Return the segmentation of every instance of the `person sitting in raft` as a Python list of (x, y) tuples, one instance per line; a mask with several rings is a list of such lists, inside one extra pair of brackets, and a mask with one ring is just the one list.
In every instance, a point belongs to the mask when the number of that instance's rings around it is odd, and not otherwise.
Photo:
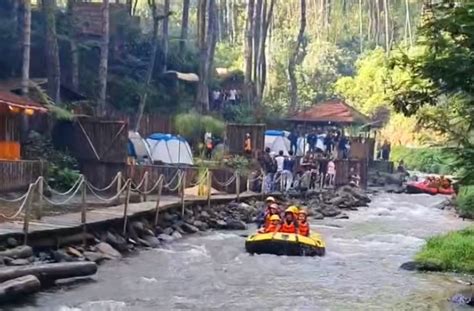
[(296, 219), (294, 215), (293, 209), (290, 207), (285, 210), (283, 223), (281, 225), (279, 232), (284, 233), (289, 233), (297, 234), (298, 232), (297, 224)]
[(262, 228), (257, 232), (260, 233), (274, 233), (279, 232), (279, 231), (281, 224), (281, 220), (280, 218), (276, 213), (269, 218), (270, 222), (269, 225), (264, 228)]
[(276, 204), (276, 201), (274, 197), (270, 196), (266, 198), (265, 203), (265, 209), (258, 215), (256, 219), (257, 227), (260, 228), (264, 226), (267, 218), (266, 217), (270, 210), (270, 207), (272, 204)]
[(449, 189), (451, 186), (451, 182), (450, 180), (446, 178), (442, 175), (440, 178), (439, 185), (440, 183), (440, 188), (445, 189)]
[(279, 207), (277, 203), (271, 203), (266, 213), (265, 218), (264, 224), (264, 228), (266, 228), (270, 225), (271, 221), (271, 217), (274, 215), (278, 215), (279, 217), (280, 212)]
[(305, 210), (301, 209), (300, 208), (298, 215), (298, 234), (299, 234), (303, 236), (309, 236), (310, 234), (310, 228), (309, 223), (307, 220), (307, 213)]

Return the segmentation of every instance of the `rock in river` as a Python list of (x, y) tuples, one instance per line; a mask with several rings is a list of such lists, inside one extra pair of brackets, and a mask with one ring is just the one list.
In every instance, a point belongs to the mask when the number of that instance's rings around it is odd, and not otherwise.
[(226, 223), (225, 229), (230, 230), (246, 230), (247, 228), (246, 224), (242, 221), (234, 219), (229, 219), (231, 220), (227, 220)]
[(195, 226), (187, 223), (183, 223), (181, 226), (182, 229), (187, 233), (195, 233), (199, 231), (199, 230), (200, 229)]
[(173, 241), (173, 237), (169, 235), (165, 234), (160, 234), (159, 236), (158, 234), (158, 239), (161, 241), (165, 242), (169, 242)]
[(111, 259), (119, 259), (123, 256), (120, 253), (109, 244), (104, 242), (101, 242), (95, 246), (95, 250), (99, 252), (105, 256)]

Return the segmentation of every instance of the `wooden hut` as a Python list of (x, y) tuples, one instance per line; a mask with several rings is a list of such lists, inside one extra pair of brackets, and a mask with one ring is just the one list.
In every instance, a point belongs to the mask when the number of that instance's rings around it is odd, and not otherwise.
[(22, 121), (29, 117), (39, 113), (44, 113), (48, 110), (41, 105), (27, 98), (19, 96), (9, 92), (4, 91), (0, 91), (0, 191), (4, 191), (15, 190), (26, 187), (38, 177), (42, 174), (43, 164), (39, 161), (23, 161), (21, 158), (21, 145), (20, 141)]
[(263, 151), (264, 147), (265, 132), (266, 128), (265, 124), (240, 124), (228, 123), (226, 129), (226, 141), (228, 145), (229, 151), (232, 154), (244, 154), (243, 144), (247, 133), (250, 134), (252, 145), (253, 154), (254, 156)]

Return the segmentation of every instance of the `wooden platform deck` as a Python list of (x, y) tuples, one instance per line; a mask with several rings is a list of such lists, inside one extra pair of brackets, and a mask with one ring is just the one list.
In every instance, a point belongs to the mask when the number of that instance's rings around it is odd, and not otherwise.
[[(79, 229), (82, 227), (80, 211), (52, 216), (46, 216), (39, 220), (30, 220), (28, 233), (29, 235), (40, 234), (54, 234), (55, 231), (59, 231)], [(86, 218), (86, 226), (94, 226), (106, 222), (123, 220), (124, 216), (124, 204), (115, 206), (99, 208), (94, 207), (87, 209)], [(156, 211), (156, 203), (155, 198), (150, 197), (148, 202), (134, 203), (129, 203), (127, 215), (130, 218), (142, 214)], [(0, 240), (3, 240), (10, 236), (19, 236), (24, 235), (23, 228), (23, 221), (12, 221), (8, 222), (0, 223)], [(160, 212), (164, 211), (171, 208), (181, 207), (181, 201), (180, 197), (174, 196), (162, 196), (160, 202)], [(211, 202), (215, 204), (218, 203), (231, 202), (238, 197), (234, 194), (219, 194), (211, 196)], [(203, 197), (189, 196), (185, 196), (185, 205), (200, 204), (207, 204), (207, 198)], [(247, 192), (240, 195), (240, 199), (249, 199), (262, 196), (259, 193)]]

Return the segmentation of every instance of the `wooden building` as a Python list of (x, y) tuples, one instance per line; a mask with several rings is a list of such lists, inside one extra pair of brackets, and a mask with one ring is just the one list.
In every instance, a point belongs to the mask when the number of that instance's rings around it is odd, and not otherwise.
[(0, 191), (7, 191), (20, 189), (26, 187), (43, 173), (43, 164), (39, 161), (23, 161), (21, 158), (21, 144), (20, 140), (22, 123), (25, 119), (39, 113), (46, 113), (48, 110), (41, 105), (27, 98), (18, 96), (10, 92), (0, 91)]

